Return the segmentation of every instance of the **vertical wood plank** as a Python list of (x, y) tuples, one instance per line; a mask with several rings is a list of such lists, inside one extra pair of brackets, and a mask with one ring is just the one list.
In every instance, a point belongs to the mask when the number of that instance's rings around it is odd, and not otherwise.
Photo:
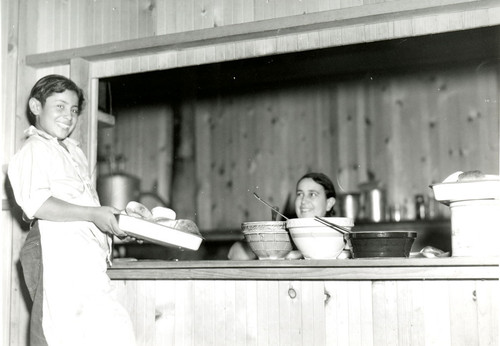
[(460, 344), (467, 345), (474, 344), (479, 338), (478, 331), (477, 294), (475, 282), (462, 280), (464, 281), (455, 282), (449, 291), (450, 315), (451, 343), (455, 345)]
[(423, 288), (424, 302), (423, 310), (425, 325), (424, 323), (425, 337), (424, 344), (428, 345), (431, 344), (451, 345), (450, 324), (449, 326), (450, 316), (450, 305), (449, 294), (450, 290), (448, 282), (441, 281), (431, 282), (429, 280)]

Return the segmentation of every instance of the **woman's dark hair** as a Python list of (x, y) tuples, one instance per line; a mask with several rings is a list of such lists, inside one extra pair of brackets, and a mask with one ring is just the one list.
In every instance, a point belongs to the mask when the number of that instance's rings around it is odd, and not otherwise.
[[(85, 100), (82, 89), (77, 86), (73, 81), (61, 75), (52, 74), (44, 77), (37, 81), (31, 90), (28, 100), (32, 98), (36, 99), (44, 106), (47, 98), (55, 93), (61, 93), (67, 90), (73, 91), (77, 94), (78, 100), (78, 106), (79, 114), (83, 109)], [(28, 101), (27, 110), (27, 116), (30, 124), (35, 126), (36, 122), (36, 116), (31, 112)]]
[[(325, 191), (327, 199), (328, 198), (332, 198), (330, 197), (336, 198), (336, 193), (335, 188), (332, 181), (325, 174), (321, 173), (311, 172), (312, 173), (308, 173), (303, 176), (298, 180), (297, 185), (304, 179), (309, 178), (323, 187)], [(334, 208), (332, 206), (331, 210), (327, 211), (326, 215), (324, 215), (328, 217), (336, 215), (335, 214)]]

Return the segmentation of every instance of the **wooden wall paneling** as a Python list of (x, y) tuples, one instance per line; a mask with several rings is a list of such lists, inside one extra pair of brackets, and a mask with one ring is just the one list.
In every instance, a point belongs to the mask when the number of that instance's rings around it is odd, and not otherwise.
[(240, 99), (242, 111), (241, 117), (245, 119), (244, 122), (247, 130), (246, 143), (247, 145), (243, 155), (246, 159), (246, 171), (248, 194), (246, 194), (246, 201), (249, 213), (246, 221), (254, 221), (265, 220), (265, 216), (267, 216), (269, 211), (264, 210), (262, 205), (253, 197), (253, 192), (260, 193), (259, 184), (259, 173), (261, 158), (261, 153), (257, 144), (259, 139), (258, 134), (259, 128), (258, 119), (258, 115), (255, 110), (255, 97), (252, 95), (243, 95), (238, 99)]
[(463, 73), (453, 78), (456, 98), (456, 103), (454, 109), (456, 113), (455, 117), (457, 124), (457, 132), (452, 133), (453, 139), (455, 157), (460, 164), (461, 170), (468, 170), (475, 166), (468, 154), (470, 150), (471, 138), (466, 134), (468, 129), (473, 130), (475, 127), (473, 123), (469, 121), (469, 114), (473, 105), (473, 97), (471, 93), (475, 94), (474, 85), (475, 76), (469, 83), (465, 83), (466, 78)]
[(224, 227), (229, 217), (225, 214), (227, 203), (227, 198), (229, 197), (227, 184), (229, 173), (229, 168), (225, 159), (227, 154), (227, 134), (226, 125), (222, 112), (221, 101), (219, 97), (216, 102), (211, 104), (211, 115), (213, 123), (213, 130), (212, 135), (214, 139), (212, 151), (213, 163), (214, 194), (217, 198), (213, 200), (214, 205), (212, 210), (213, 216), (216, 221), (215, 227)]
[(194, 322), (194, 340), (199, 344), (216, 345), (215, 336), (215, 327), (214, 312), (215, 308), (214, 281), (204, 280), (194, 282), (194, 289), (197, 294), (193, 297), (195, 306), (194, 316), (193, 314)]
[[(243, 221), (243, 215), (240, 207), (244, 198), (245, 191), (241, 177), (239, 177), (235, 174), (235, 170), (238, 161), (242, 160), (242, 148), (237, 143), (238, 130), (234, 128), (237, 121), (235, 114), (235, 110), (230, 107), (221, 107), (220, 111), (222, 116), (223, 125), (225, 129), (224, 142), (225, 148), (224, 157), (227, 176), (224, 183), (226, 191), (225, 199), (229, 202), (232, 199), (232, 203), (227, 204), (229, 214), (226, 220), (235, 223), (236, 228), (238, 228), (238, 223), (233, 219), (237, 214), (237, 220)], [(227, 100), (224, 96), (224, 104)]]
[(451, 309), (450, 305), (449, 294), (450, 286), (453, 286), (454, 282), (440, 281), (427, 281), (423, 288), (423, 303), (422, 312), (424, 316), (424, 338), (423, 343), (426, 345), (436, 344), (445, 345), (451, 345), (450, 325), (449, 325)]
[(290, 326), (291, 312), (291, 299), (288, 292), (291, 287), (290, 282), (286, 281), (278, 281), (278, 287), (279, 293), (277, 298), (280, 309), (280, 315), (278, 328), (280, 337), (279, 342), (275, 345), (291, 345), (292, 341), (291, 340)]
[(458, 344), (468, 345), (473, 344), (479, 339), (478, 333), (477, 306), (477, 293), (475, 290), (475, 281), (462, 281), (452, 284), (454, 285), (449, 290), (450, 314), (451, 344), (457, 345)]
[[(357, 153), (358, 151), (356, 143), (357, 119), (358, 113), (356, 105), (356, 83), (340, 83), (337, 89), (338, 92), (336, 96), (338, 109), (337, 108), (336, 120), (338, 131), (337, 135), (338, 155), (338, 163), (340, 170), (338, 178), (339, 184), (344, 191), (353, 191), (357, 190), (357, 167), (359, 163), (357, 160)], [(360, 169), (366, 169), (366, 167), (360, 167)]]
[(493, 344), (498, 341), (499, 320), (500, 308), (500, 299), (498, 293), (500, 286), (500, 281), (498, 281), (493, 285), (486, 281), (481, 281), (477, 280), (475, 290), (473, 293), (473, 299), (476, 298), (477, 306), (478, 330), (479, 344), (483, 345)]
[(283, 156), (281, 158), (283, 166), (282, 171), (278, 173), (282, 178), (280, 185), (280, 195), (282, 199), (279, 204), (280, 208), (284, 208), (289, 195), (292, 199), (288, 203), (292, 202), (295, 195), (295, 186), (296, 182), (303, 173), (297, 166), (299, 161), (296, 156), (297, 140), (297, 126), (298, 124), (295, 116), (291, 111), (289, 102), (285, 90), (276, 90), (275, 94), (276, 100), (275, 100), (277, 109), (279, 114), (280, 138), (279, 146)]
[(231, 180), (233, 191), (236, 193), (234, 202), (235, 206), (235, 215), (238, 219), (233, 221), (236, 229), (240, 229), (237, 221), (243, 222), (250, 221), (248, 218), (249, 210), (249, 202), (254, 202), (249, 198), (252, 191), (248, 177), (247, 167), (250, 159), (247, 155), (247, 151), (250, 144), (248, 141), (248, 134), (249, 130), (247, 124), (244, 107), (239, 97), (231, 96), (227, 96), (228, 108), (229, 113), (228, 120), (231, 124), (230, 131), (232, 135), (232, 141), (230, 146), (231, 156)]
[(255, 0), (254, 3), (254, 20), (258, 21), (259, 20), (264, 20), (268, 19), (275, 18), (276, 14), (275, 13), (275, 1)]
[(367, 146), (367, 141), (366, 132), (367, 128), (366, 124), (369, 111), (368, 107), (368, 96), (366, 83), (359, 83), (356, 87), (355, 91), (356, 105), (356, 111), (355, 118), (356, 128), (354, 133), (355, 139), (355, 143), (352, 144), (356, 150), (356, 160), (352, 162), (353, 166), (351, 167), (353, 178), (349, 187), (350, 191), (356, 191), (360, 182), (366, 181), (367, 177), (367, 171), (362, 167), (367, 167), (367, 154), (366, 150)]
[(176, 134), (177, 138), (175, 141), (173, 151), (174, 154), (172, 188), (172, 204), (180, 218), (196, 219), (196, 211), (193, 207), (196, 202), (196, 188), (195, 163), (195, 118), (193, 100), (189, 97), (187, 102), (180, 105), (179, 124), (178, 130)]
[[(174, 124), (173, 113), (170, 108), (165, 107), (161, 112), (158, 127), (158, 138), (159, 140), (157, 144), (158, 152), (157, 163), (157, 191), (160, 197), (169, 205), (171, 204), (172, 186), (173, 177), (174, 151), (173, 135), (174, 133)], [(193, 170), (190, 183), (194, 190), (196, 187), (196, 179)], [(190, 209), (192, 213), (196, 201), (191, 201)]]
[(155, 288), (155, 316), (154, 329), (151, 334), (154, 334), (154, 342), (149, 343), (152, 345), (174, 345), (175, 341), (175, 329), (176, 323), (175, 308), (176, 300), (175, 289), (176, 281), (155, 281), (150, 284), (153, 284)]
[(361, 305), (362, 301), (362, 297), (367, 293), (362, 291), (362, 288), (359, 282), (345, 282), (346, 294), (348, 309), (346, 315), (343, 316), (343, 318), (347, 318), (348, 322), (348, 328), (349, 344), (361, 344), (365, 345), (367, 343), (363, 343), (363, 339), (366, 335), (365, 325), (362, 324), (363, 318), (365, 314), (364, 308), (366, 308)]
[(397, 311), (397, 300), (396, 281), (382, 281), (380, 282), (373, 282), (372, 286), (373, 311), (374, 315), (373, 320), (374, 345), (397, 345), (398, 336)]
[(392, 198), (390, 198), (390, 203), (405, 203), (406, 198), (408, 203), (413, 203), (413, 196), (425, 190), (429, 184), (427, 176), (427, 163), (424, 161), (428, 152), (423, 152), (427, 142), (428, 133), (425, 128), (421, 125), (423, 121), (422, 109), (425, 105), (422, 99), (423, 90), (415, 76), (400, 76), (396, 77), (392, 86), (394, 95), (393, 103), (394, 111), (391, 132), (393, 140), (391, 144), (393, 152), (392, 160), (392, 168), (387, 180), (390, 186), (388, 193)]
[(195, 290), (195, 282), (191, 280), (176, 281), (175, 297), (176, 295), (175, 312), (175, 342), (181, 344), (190, 344), (190, 341), (194, 340), (196, 325), (193, 317), (197, 308), (195, 304), (195, 296), (197, 293)]
[(463, 159), (459, 155), (460, 144), (461, 138), (455, 134), (460, 133), (461, 129), (460, 107), (461, 103), (460, 100), (459, 87), (457, 84), (457, 79), (446, 74), (444, 84), (439, 87), (443, 92), (442, 100), (445, 104), (445, 108), (441, 114), (441, 118), (446, 127), (446, 134), (443, 134), (445, 152), (442, 154), (442, 158), (447, 167), (451, 168), (450, 174), (457, 170), (465, 170)]
[(245, 338), (246, 340), (246, 344), (253, 345), (258, 345), (258, 301), (259, 297), (258, 282), (256, 281), (245, 281), (246, 291), (246, 296), (240, 296), (240, 300), (245, 300), (245, 304), (243, 310), (239, 313), (246, 314), (246, 334)]
[[(294, 154), (296, 146), (296, 140), (292, 135), (295, 122), (291, 114), (284, 109), (282, 94), (280, 91), (274, 91), (272, 103), (274, 108), (274, 140), (275, 156), (273, 164), (274, 168), (273, 176), (274, 178), (274, 184), (271, 188), (272, 194), (275, 198), (275, 203), (283, 213), (288, 206), (289, 202), (293, 201), (295, 193), (295, 177), (301, 174), (301, 172), (293, 170), (291, 165), (295, 164), (296, 158)], [(288, 201), (289, 197), (292, 200)]]
[[(489, 152), (498, 152), (499, 140), (499, 134), (498, 130), (500, 114), (495, 103), (498, 103), (498, 96), (497, 73), (494, 71), (498, 69), (499, 64), (496, 63), (477, 68), (476, 73), (477, 92), (475, 102), (476, 108), (471, 111), (470, 117), (470, 121), (476, 123), (477, 129), (477, 135), (476, 140), (471, 139), (471, 144), (475, 144), (475, 150), (471, 155), (475, 156), (479, 166), (485, 172), (497, 172), (498, 162), (497, 158), (490, 157)], [(483, 148), (491, 148), (487, 151)]]
[(315, 141), (314, 137), (315, 133), (314, 120), (314, 116), (310, 111), (310, 105), (311, 89), (302, 87), (292, 91), (289, 97), (289, 107), (292, 114), (294, 113), (297, 121), (295, 126), (297, 126), (296, 149), (295, 151), (299, 165), (298, 170), (302, 175), (315, 168), (315, 164), (314, 160), (316, 156), (314, 150)]
[[(439, 148), (440, 144), (438, 132), (439, 127), (438, 126), (439, 110), (437, 100), (439, 92), (436, 86), (436, 81), (429, 74), (425, 74), (419, 78), (420, 85), (424, 90), (421, 101), (421, 123), (422, 127), (428, 136), (424, 144), (428, 169), (428, 183), (431, 184), (441, 182), (444, 178), (440, 172), (440, 167)], [(434, 195), (433, 194), (430, 188), (426, 193)]]
[(224, 336), (221, 340), (225, 341), (227, 346), (236, 345), (237, 335), (241, 334), (241, 330), (237, 328), (237, 317), (240, 313), (236, 311), (236, 301), (239, 297), (236, 296), (236, 281), (225, 281), (223, 284), (223, 289), (219, 289), (224, 298), (224, 310), (221, 314), (221, 318), (223, 319), (225, 328), (224, 329)]
[(235, 281), (235, 318), (236, 340), (235, 345), (241, 345), (249, 343), (250, 340), (247, 340), (249, 334), (247, 328), (247, 318), (246, 309), (247, 303), (246, 299), (247, 295), (247, 286), (250, 281)]
[[(269, 282), (265, 281), (257, 281), (256, 286), (256, 295), (258, 298), (255, 303), (256, 319), (255, 327), (256, 345), (268, 345), (271, 341), (274, 331), (280, 331), (272, 323), (273, 318), (275, 318), (277, 314), (274, 307), (275, 297), (270, 290)], [(276, 341), (270, 344), (276, 345)]]
[[(226, 334), (226, 330), (228, 326), (233, 320), (226, 320), (226, 296), (225, 283), (222, 281), (215, 281), (214, 284), (213, 291), (214, 295), (213, 300), (213, 344), (227, 344)], [(219, 342), (219, 340), (223, 341), (225, 342)]]
[[(499, 98), (499, 87), (497, 77), (500, 65), (498, 63), (494, 63), (482, 70), (480, 74), (480, 81), (478, 84), (478, 96), (479, 106), (478, 108), (481, 115), (481, 132), (486, 138), (483, 143), (485, 143), (485, 147), (490, 148), (491, 152), (498, 152), (499, 144), (500, 146), (499, 135), (500, 113), (498, 108)], [(490, 172), (498, 172), (500, 160), (488, 158), (488, 151), (479, 149), (479, 154), (482, 162), (490, 163), (488, 168)], [(482, 149), (482, 144), (478, 146)], [(493, 116), (486, 116), (487, 114)]]
[[(341, 149), (338, 141), (339, 139), (339, 114), (338, 110), (339, 104), (337, 84), (332, 82), (326, 84), (325, 100), (327, 105), (326, 107), (324, 116), (325, 120), (325, 133), (329, 139), (328, 144), (331, 150), (330, 164), (331, 166), (331, 178), (335, 185), (338, 189), (337, 193), (339, 194), (347, 191), (351, 187), (344, 185), (347, 183), (343, 180), (347, 179), (342, 175), (343, 169), (340, 161)], [(366, 150), (363, 146), (360, 150)], [(359, 173), (359, 166), (358, 168), (358, 175)]]
[(423, 301), (422, 291), (424, 282), (416, 281), (398, 281), (396, 289), (397, 306), (398, 344), (413, 345), (424, 345), (424, 331), (425, 331), (422, 311)]
[(389, 171), (391, 164), (391, 160), (394, 159), (394, 140), (392, 131), (390, 126), (388, 126), (391, 122), (396, 106), (394, 102), (392, 80), (386, 80), (382, 79), (377, 85), (379, 94), (381, 98), (380, 108), (375, 110), (379, 112), (375, 117), (372, 129), (371, 157), (372, 161), (369, 168), (374, 175), (376, 180), (378, 180), (387, 188), (388, 184), (388, 180), (392, 178)]
[(198, 217), (197, 218), (197, 224), (202, 229), (209, 229), (214, 227), (212, 208), (212, 204), (214, 200), (214, 196), (212, 190), (213, 186), (212, 171), (212, 167), (213, 159), (212, 155), (211, 116), (209, 109), (209, 104), (207, 100), (199, 100), (196, 104), (195, 128), (196, 158), (197, 191), (197, 200), (196, 204)]
[[(359, 305), (360, 311), (360, 318), (359, 323), (361, 327), (361, 334), (357, 337), (361, 337), (360, 344), (363, 345), (374, 345), (374, 321), (375, 315), (373, 311), (373, 300), (372, 291), (373, 289), (372, 282), (368, 281), (363, 281), (361, 282), (357, 282), (358, 291), (360, 303)], [(354, 283), (350, 283), (350, 285), (354, 286)]]
[(351, 337), (349, 333), (350, 323), (349, 314), (350, 316), (350, 311), (348, 295), (348, 286), (346, 282), (342, 281), (327, 281), (325, 284), (326, 299), (325, 304), (325, 315), (326, 333), (325, 339), (326, 341), (326, 345), (348, 345), (351, 341)]
[(138, 282), (137, 290), (139, 298), (136, 307), (136, 314), (139, 316), (143, 316), (140, 321), (136, 321), (138, 329), (140, 332), (136, 337), (144, 342), (143, 346), (153, 345), (155, 340), (156, 319), (157, 315), (156, 302), (156, 287), (155, 282), (144, 280)]
[[(258, 123), (256, 149), (260, 151), (261, 159), (258, 169), (258, 194), (263, 198), (273, 205), (280, 205), (280, 201), (275, 188), (278, 180), (277, 164), (277, 152), (278, 148), (275, 147), (276, 137), (278, 135), (275, 131), (275, 115), (272, 93), (266, 92), (255, 95), (255, 102), (257, 119), (261, 119)], [(271, 210), (268, 208), (263, 220), (271, 220)], [(263, 204), (260, 206), (266, 208)]]
[(86, 105), (79, 119), (78, 125), (72, 134), (72, 137), (79, 141), (82, 149), (86, 155), (90, 164), (89, 163), (89, 168), (91, 176), (95, 173), (94, 168), (97, 161), (97, 107), (98, 81), (94, 79), (89, 78), (90, 65), (88, 61), (80, 58), (76, 58), (71, 61), (69, 78), (73, 80), (84, 92), (86, 99)]
[(331, 173), (331, 168), (329, 162), (331, 159), (329, 141), (329, 137), (325, 135), (325, 127), (328, 128), (329, 122), (325, 120), (325, 104), (327, 100), (324, 94), (325, 92), (324, 88), (319, 84), (316, 91), (311, 95), (313, 100), (313, 107), (310, 113), (314, 114), (315, 122), (315, 136), (316, 158), (318, 169), (328, 175), (333, 179), (334, 179)]
[(290, 345), (301, 345), (302, 339), (302, 306), (302, 299), (303, 301), (302, 292), (302, 281), (289, 281), (289, 288), (287, 292), (289, 301), (290, 316), (289, 325), (290, 341)]

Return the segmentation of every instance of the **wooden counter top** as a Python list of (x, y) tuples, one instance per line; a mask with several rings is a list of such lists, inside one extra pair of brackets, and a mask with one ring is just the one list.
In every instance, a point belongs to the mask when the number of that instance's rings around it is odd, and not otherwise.
[(257, 280), (427, 280), (445, 280), (472, 279), (498, 280), (500, 276), (500, 258), (462, 257), (452, 257), (450, 258), (414, 258), (404, 259), (388, 258), (366, 259), (320, 260), (265, 260), (243, 261), (153, 261), (149, 260), (137, 261), (116, 260), (107, 272), (111, 279), (128, 280)]

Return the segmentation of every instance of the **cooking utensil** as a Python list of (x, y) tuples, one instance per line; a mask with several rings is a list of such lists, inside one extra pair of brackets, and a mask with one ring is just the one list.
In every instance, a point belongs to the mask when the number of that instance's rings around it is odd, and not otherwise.
[(341, 226), (326, 220), (320, 217), (316, 216), (315, 215), (315, 220), (321, 223), (338, 231), (344, 234), (346, 234), (350, 233), (350, 230)]
[(414, 241), (417, 236), (417, 232), (411, 231), (368, 231), (364, 232), (353, 232), (346, 236), (347, 239), (350, 244), (353, 258), (365, 258), (388, 257), (409, 257), (410, 251)]
[(270, 208), (275, 212), (285, 219), (286, 220), (288, 220), (288, 217), (287, 217), (281, 213), (273, 206), (267, 202), (262, 199), (254, 192), (253, 194), (257, 199)]

